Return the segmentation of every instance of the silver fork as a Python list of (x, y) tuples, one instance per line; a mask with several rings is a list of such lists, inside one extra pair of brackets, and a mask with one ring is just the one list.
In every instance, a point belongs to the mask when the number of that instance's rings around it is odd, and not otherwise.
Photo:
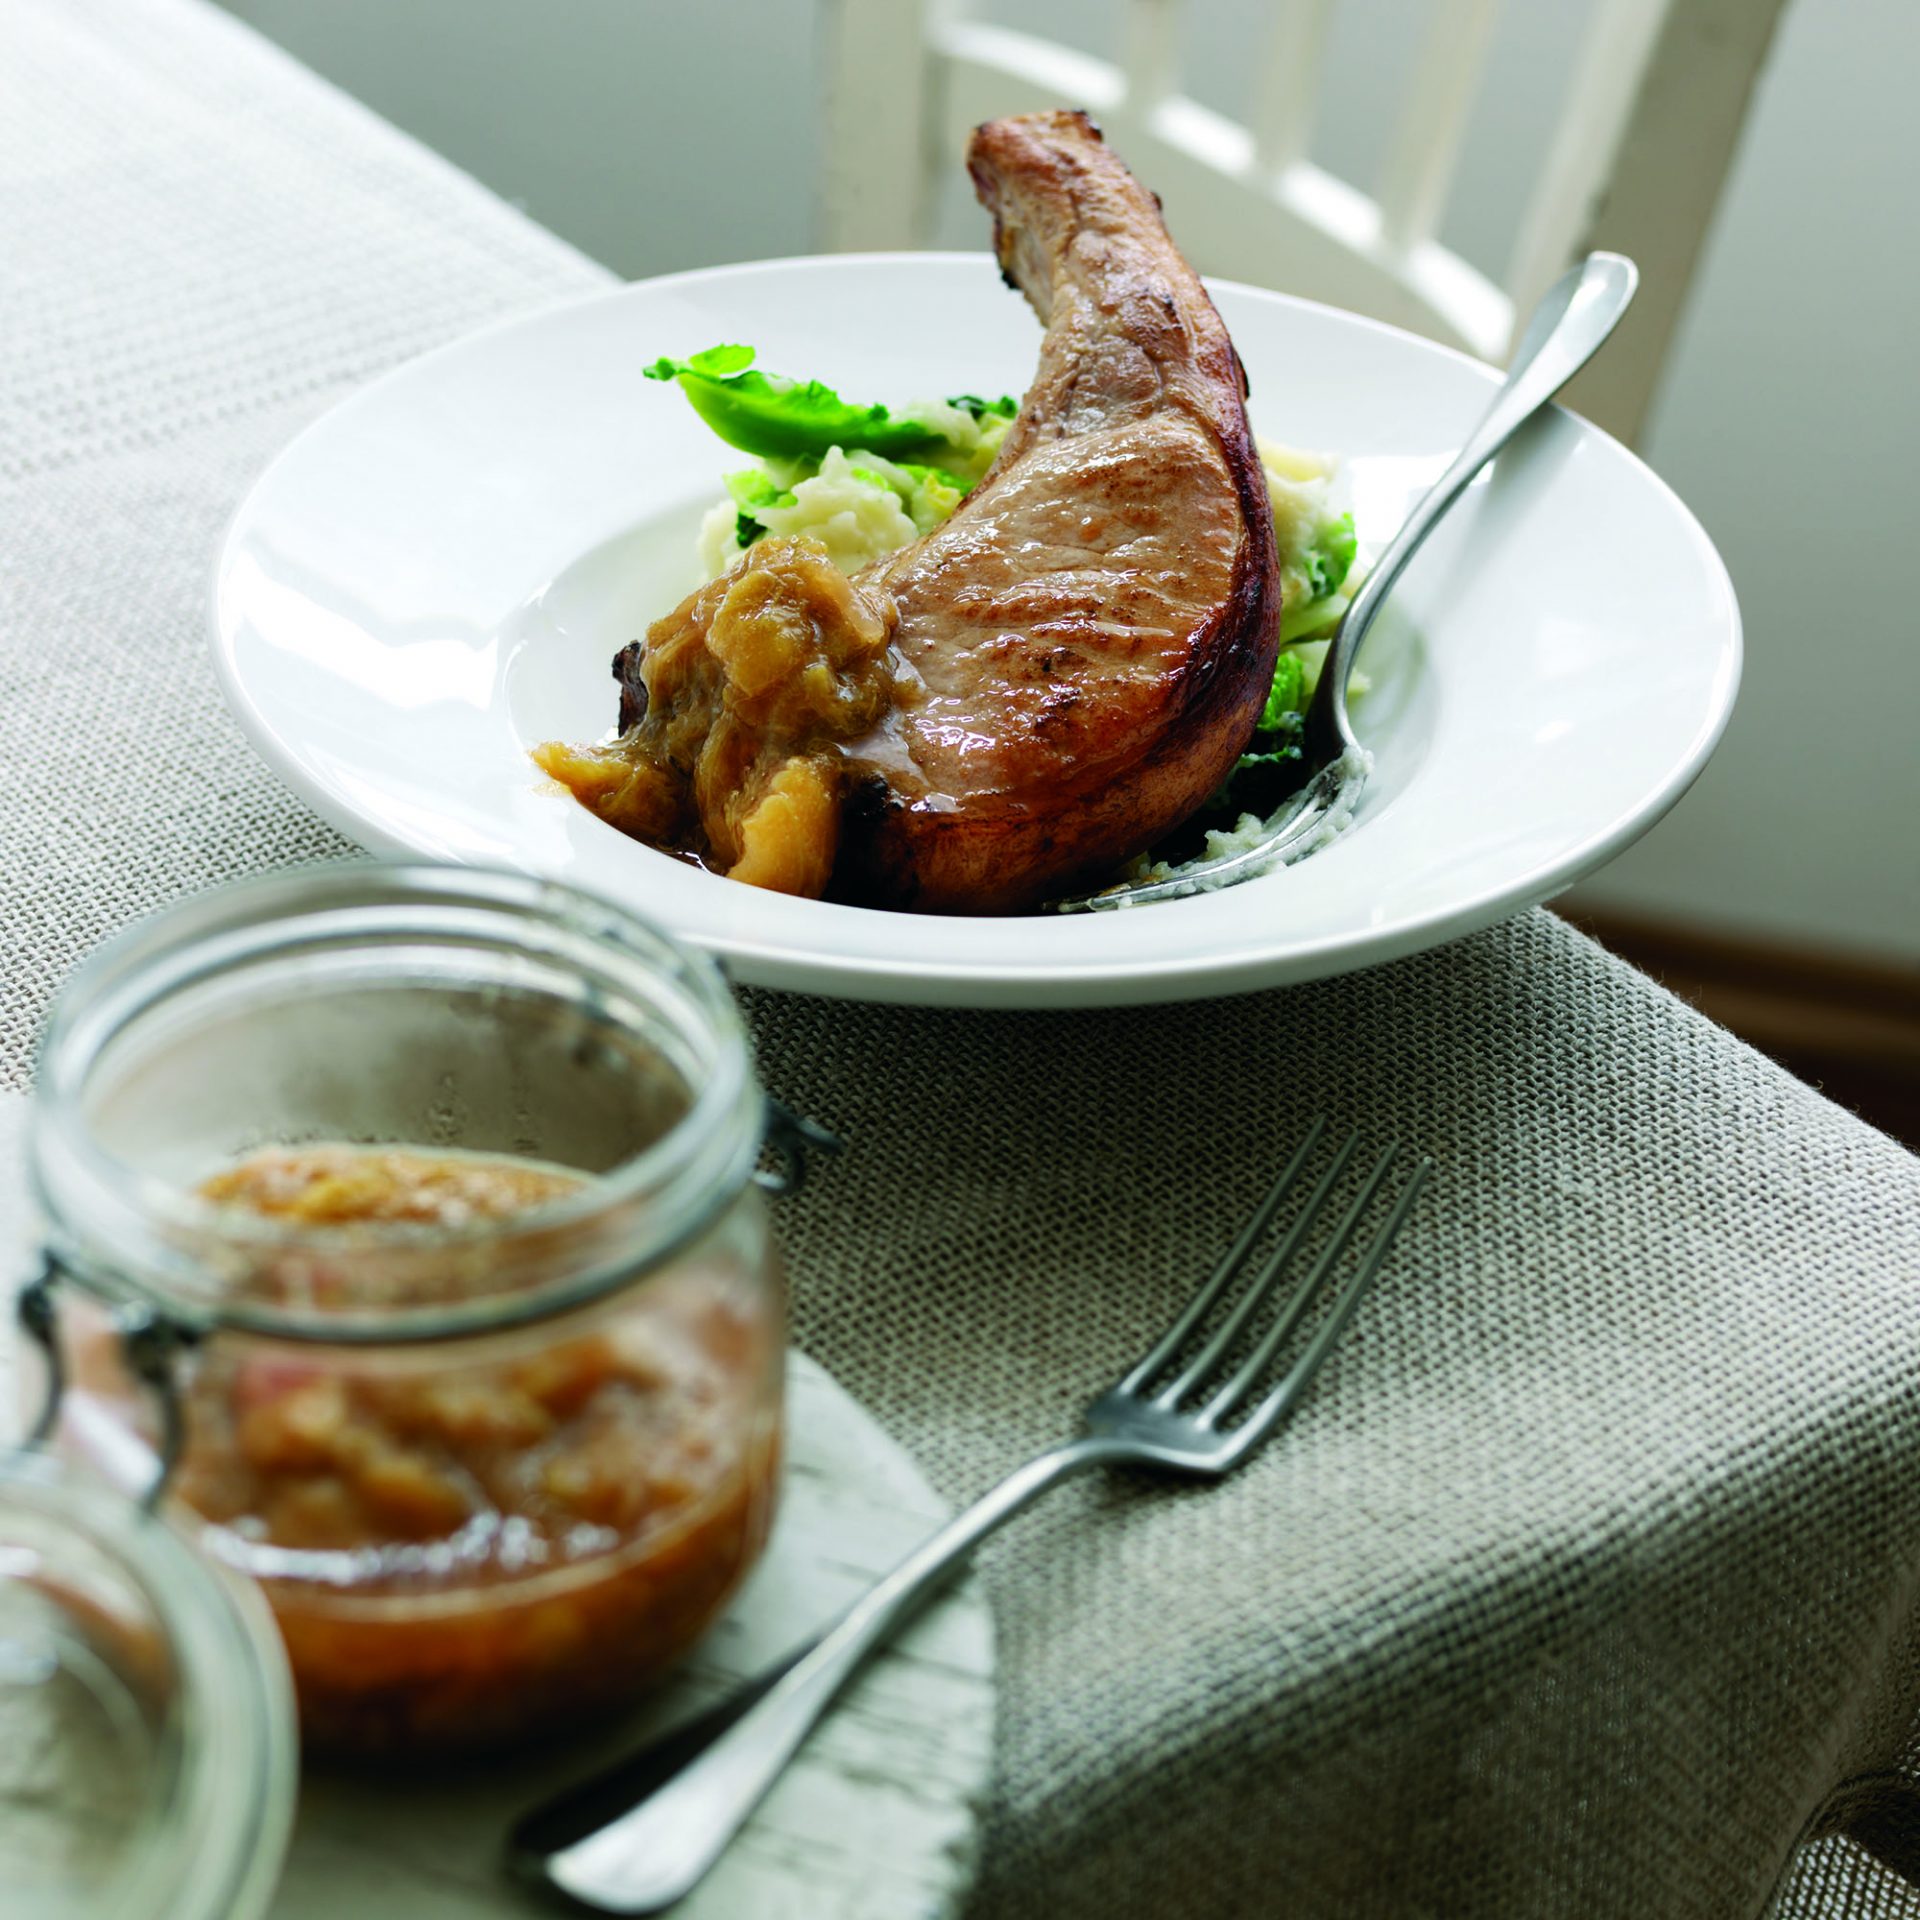
[(1325, 1134), (1318, 1119), (1219, 1264), (1149, 1353), (1088, 1406), (1080, 1435), (1034, 1458), (957, 1516), (879, 1583), (815, 1644), (758, 1690), (670, 1740), (672, 1771), (652, 1770), (653, 1790), (636, 1804), (619, 1799), (621, 1768), (527, 1817), (509, 1844), (513, 1868), (595, 1908), (619, 1914), (661, 1913), (692, 1889), (713, 1864), (852, 1674), (933, 1588), (992, 1532), (1053, 1486), (1094, 1467), (1153, 1467), (1210, 1481), (1230, 1474), (1294, 1410), (1376, 1274), (1434, 1164), (1422, 1157), (1399, 1185), (1388, 1212), (1336, 1289), (1325, 1315), (1275, 1385), (1265, 1385), (1274, 1362), (1352, 1243), (1397, 1157), (1397, 1144), (1385, 1148), (1285, 1302), (1274, 1310), (1273, 1296), (1353, 1157), (1359, 1136), (1351, 1133), (1315, 1178), (1305, 1203), (1210, 1333), (1202, 1330), (1231, 1292)]
[(1595, 252), (1567, 272), (1542, 298), (1514, 351), (1509, 371), (1488, 410), (1451, 465), (1411, 512), (1348, 606), (1325, 658), (1306, 718), (1303, 754), (1313, 776), (1271, 817), (1259, 842), (1233, 853), (1188, 863), (1161, 880), (1131, 882), (1050, 903), (1044, 910), (1056, 914), (1108, 911), (1179, 898), (1254, 879), (1314, 852), (1344, 828), (1371, 770), (1371, 756), (1361, 747), (1347, 713), (1346, 692), (1358, 649), (1400, 574), (1443, 515), (1524, 423), (1542, 408), (1603, 345), (1634, 296), (1639, 274), (1633, 262), (1618, 254)]

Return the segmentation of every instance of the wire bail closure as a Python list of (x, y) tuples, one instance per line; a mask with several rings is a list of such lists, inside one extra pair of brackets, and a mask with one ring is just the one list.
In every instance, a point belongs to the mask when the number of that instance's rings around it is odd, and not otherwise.
[(758, 1169), (752, 1176), (755, 1183), (769, 1193), (779, 1197), (796, 1192), (804, 1185), (810, 1171), (809, 1154), (835, 1155), (843, 1151), (844, 1141), (828, 1128), (798, 1113), (770, 1095), (765, 1098), (764, 1144), (779, 1164)]
[(60, 1271), (50, 1257), (44, 1256), (40, 1272), (18, 1292), (15, 1307), (18, 1324), (40, 1350), (46, 1371), (47, 1388), (39, 1412), (19, 1445), (27, 1453), (42, 1448), (53, 1434), (66, 1384), (64, 1358), (58, 1339), (58, 1307), (53, 1294)]
[[(128, 1369), (153, 1395), (161, 1422), (155, 1474), (137, 1502), (144, 1512), (155, 1512), (185, 1449), (185, 1417), (176, 1368), (179, 1355), (198, 1342), (199, 1333), (144, 1303), (129, 1303), (114, 1310), (113, 1322)], [(19, 1324), (42, 1352), (48, 1385), (40, 1410), (22, 1442), (21, 1451), (36, 1451), (47, 1445), (55, 1429), (69, 1379), (59, 1338), (59, 1305), (55, 1292), (64, 1272), (51, 1254), (43, 1254), (41, 1270), (17, 1295), (16, 1312)]]

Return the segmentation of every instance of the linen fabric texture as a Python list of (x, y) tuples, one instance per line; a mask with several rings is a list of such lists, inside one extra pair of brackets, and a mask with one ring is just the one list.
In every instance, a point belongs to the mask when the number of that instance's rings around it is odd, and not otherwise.
[[(849, 1142), (780, 1213), (800, 1342), (882, 1417), (956, 1502), (1060, 1436), (1197, 1283), (1316, 1112), (1435, 1157), (1440, 1169), (1385, 1274), (1290, 1429), (1217, 1490), (1111, 1478), (1057, 1492), (984, 1554), (1003, 1649), (1003, 1715), (972, 1914), (1027, 1920), (1181, 1915), (1920, 1916), (1916, 1727), (1920, 1560), (1920, 1183), (1914, 1159), (1541, 911), (1444, 949), (1340, 981), (1207, 1004), (1072, 1014), (932, 1012), (745, 994), (765, 1083)], [(217, 537), (252, 476), (307, 418), (396, 362), (498, 316), (609, 285), (607, 274), (199, 0), (14, 0), (0, 17), (0, 777), (6, 877), (0, 900), (0, 1086), (28, 1087), (37, 1026), (66, 971), (106, 934), (221, 880), (349, 852), (254, 757), (219, 699), (204, 607)]]

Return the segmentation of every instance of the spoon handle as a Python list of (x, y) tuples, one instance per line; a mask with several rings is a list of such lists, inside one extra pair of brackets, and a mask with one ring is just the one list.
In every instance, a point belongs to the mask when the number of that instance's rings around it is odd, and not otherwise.
[(1459, 495), (1527, 419), (1547, 403), (1604, 343), (1633, 298), (1639, 277), (1634, 262), (1616, 253), (1594, 252), (1566, 273), (1543, 296), (1517, 345), (1506, 377), (1488, 410), (1449, 468), (1412, 510), (1359, 589), (1342, 620), (1322, 670), (1310, 725), (1314, 731), (1334, 730), (1333, 750), (1356, 746), (1346, 714), (1345, 689), (1360, 642), (1408, 561)]

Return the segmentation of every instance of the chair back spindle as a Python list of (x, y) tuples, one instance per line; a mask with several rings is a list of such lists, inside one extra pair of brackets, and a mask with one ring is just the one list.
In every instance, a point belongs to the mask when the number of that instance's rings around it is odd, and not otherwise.
[(1517, 320), (1574, 256), (1597, 245), (1632, 254), (1643, 268), (1642, 295), (1607, 354), (1570, 389), (1569, 402), (1630, 442), (1639, 435), (1782, 0), (1598, 0), (1505, 275), (1497, 281), (1440, 242), (1459, 162), (1495, 43), (1501, 0), (1432, 0), (1421, 50), (1374, 193), (1336, 176), (1310, 158), (1310, 138), (1328, 89), (1326, 51), (1337, 0), (1265, 0), (1248, 120), (1235, 122), (1181, 91), (1184, 0), (1125, 0), (1117, 61), (972, 17), (961, 0), (823, 0), (827, 38), (820, 241), (828, 251), (924, 245), (938, 189), (981, 119), (1071, 105), (1092, 111), (1137, 173), (1159, 192), (1183, 249), (1201, 271), (1277, 287), (1396, 323), (1499, 364), (1508, 356)]
[(1306, 157), (1317, 115), (1328, 34), (1334, 10), (1333, 0), (1278, 0), (1257, 67), (1250, 125), (1256, 170), (1268, 178), (1278, 177)]
[(1487, 59), (1500, 0), (1440, 0), (1433, 10), (1408, 95), (1402, 100), (1394, 139), (1378, 190), (1382, 246), (1390, 252), (1407, 252), (1435, 238), (1443, 217)]

